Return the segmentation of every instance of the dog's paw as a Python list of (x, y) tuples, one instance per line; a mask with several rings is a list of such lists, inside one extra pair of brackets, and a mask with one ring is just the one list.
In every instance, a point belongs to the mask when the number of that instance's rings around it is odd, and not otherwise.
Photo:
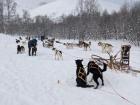
[(93, 89), (98, 89), (98, 86), (97, 86)]

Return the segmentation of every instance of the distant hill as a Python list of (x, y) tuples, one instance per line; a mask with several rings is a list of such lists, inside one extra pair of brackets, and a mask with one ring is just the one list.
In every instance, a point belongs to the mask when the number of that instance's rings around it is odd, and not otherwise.
[[(31, 17), (33, 17), (39, 15), (47, 15), (54, 18), (58, 17), (64, 14), (65, 15), (67, 15), (73, 12), (75, 9), (78, 3), (78, 0), (35, 0), (37, 1), (33, 0), (16, 0), (18, 4), (18, 13), (22, 14), (22, 9), (25, 9), (29, 11), (31, 15)], [(119, 10), (120, 6), (126, 1), (124, 0), (99, 0), (97, 1), (100, 6), (101, 10), (107, 9), (109, 12), (110, 13), (115, 10)]]

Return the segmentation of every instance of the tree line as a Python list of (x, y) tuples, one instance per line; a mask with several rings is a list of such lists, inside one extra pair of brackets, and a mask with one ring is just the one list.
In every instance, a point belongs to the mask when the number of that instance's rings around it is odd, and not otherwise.
[(105, 39), (103, 40), (110, 39), (116, 39), (116, 40), (120, 39), (127, 40), (133, 44), (137, 46), (140, 46), (140, 2), (136, 2), (130, 5), (129, 3), (124, 3), (121, 7), (119, 11), (115, 11), (109, 14), (107, 10), (104, 10), (102, 13), (96, 0), (79, 0), (79, 2), (75, 10), (75, 13), (71, 14), (67, 16), (61, 16), (59, 20), (60, 21), (54, 21), (50, 19), (47, 15), (45, 16), (37, 16), (33, 18), (31, 18), (29, 13), (25, 10), (23, 10), (23, 17), (19, 16), (16, 12), (16, 2), (13, 0), (0, 0), (0, 33), (5, 33), (13, 35), (30, 35), (41, 36), (43, 35), (47, 37), (52, 37), (64, 39), (73, 39), (86, 40), (91, 39), (96, 40)]

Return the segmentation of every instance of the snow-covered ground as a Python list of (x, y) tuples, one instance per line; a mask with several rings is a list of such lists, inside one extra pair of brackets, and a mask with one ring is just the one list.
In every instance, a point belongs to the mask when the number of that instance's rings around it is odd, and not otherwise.
[[(101, 49), (97, 46), (97, 42), (92, 41), (92, 51), (83, 51), (83, 49), (77, 48), (67, 50), (63, 45), (55, 44), (55, 47), (63, 51), (64, 52), (63, 56), (64, 60), (62, 61), (54, 61), (53, 51), (49, 49), (43, 48), (41, 42), (38, 43), (38, 51), (36, 57), (29, 57), (27, 53), (27, 48), (25, 54), (17, 55), (16, 52), (16, 48), (15, 37), (0, 34), (0, 105), (134, 105), (133, 102), (136, 105), (140, 105), (140, 75), (134, 76), (130, 73), (128, 74), (120, 72), (117, 72), (109, 70), (104, 73), (104, 77), (105, 85), (104, 87), (99, 87), (99, 89), (87, 88), (80, 88), (76, 87), (75, 79), (75, 75), (76, 71), (75, 61), (78, 57), (81, 58), (85, 58), (83, 63), (85, 66), (88, 62), (91, 54), (97, 54), (104, 57), (107, 57), (107, 55), (101, 53)], [(140, 68), (140, 48), (132, 46), (131, 53), (131, 66), (135, 67)], [(127, 44), (122, 41), (111, 40), (106, 42), (112, 43), (114, 46), (114, 53), (120, 50), (121, 44)], [(132, 102), (131, 103), (122, 98), (117, 95), (115, 92), (116, 91), (122, 96)], [(77, 42), (76, 40), (72, 42)], [(90, 80), (90, 77), (87, 79)], [(62, 40), (65, 42), (67, 41)]]

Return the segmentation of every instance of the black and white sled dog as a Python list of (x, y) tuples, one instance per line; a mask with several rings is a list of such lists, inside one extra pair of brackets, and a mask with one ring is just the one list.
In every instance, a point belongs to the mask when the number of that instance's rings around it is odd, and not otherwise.
[(20, 40), (16, 39), (16, 42), (17, 44), (20, 43)]
[(25, 47), (23, 46), (17, 45), (17, 54), (21, 54), (25, 52)]
[(52, 49), (54, 52), (55, 60), (61, 60), (59, 59), (63, 60), (63, 55), (62, 51), (55, 49), (57, 48), (52, 48)]

